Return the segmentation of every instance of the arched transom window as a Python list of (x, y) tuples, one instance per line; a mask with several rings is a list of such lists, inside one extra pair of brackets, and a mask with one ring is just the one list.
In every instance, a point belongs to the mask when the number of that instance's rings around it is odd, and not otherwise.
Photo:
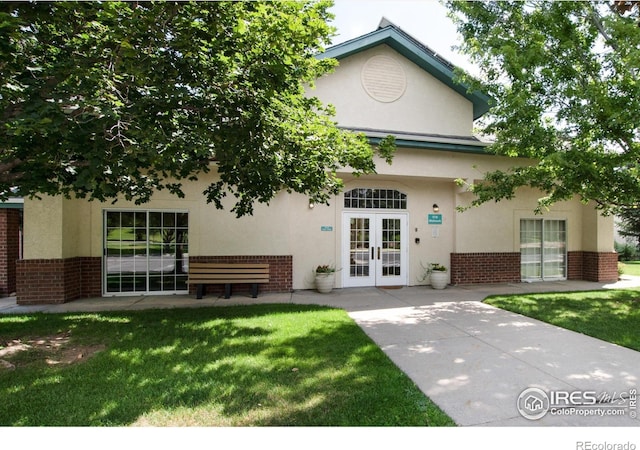
[(407, 195), (399, 191), (390, 189), (382, 189), (356, 188), (344, 193), (344, 208), (372, 209), (407, 209)]

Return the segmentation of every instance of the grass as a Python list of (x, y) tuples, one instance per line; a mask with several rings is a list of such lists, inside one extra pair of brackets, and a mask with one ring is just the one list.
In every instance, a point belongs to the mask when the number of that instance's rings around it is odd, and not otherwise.
[(484, 301), (488, 304), (594, 337), (636, 350), (640, 351), (640, 290), (626, 289), (624, 290), (614, 290), (562, 293), (536, 294), (501, 296), (491, 296)]
[(243, 307), (154, 310), (149, 311), (61, 314), (40, 314), (0, 317), (0, 346), (17, 339), (24, 341), (44, 336), (63, 335), (69, 339), (62, 347), (99, 345), (104, 349), (77, 363), (49, 365), (39, 353), (15, 355), (13, 370), (0, 369), (0, 425), (9, 426), (322, 426), (447, 426), (456, 425), (413, 384), (342, 310), (313, 306), (279, 305), (255, 305)]
[(638, 276), (640, 276), (640, 261), (626, 261), (622, 263), (621, 262), (623, 269), (623, 273), (627, 275)]

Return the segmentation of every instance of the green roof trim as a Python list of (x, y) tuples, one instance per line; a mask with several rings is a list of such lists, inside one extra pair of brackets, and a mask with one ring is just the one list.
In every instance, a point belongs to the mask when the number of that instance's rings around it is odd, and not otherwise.
[(0, 203), (0, 209), (24, 209), (24, 207), (23, 203), (9, 202), (5, 203)]
[(454, 66), (427, 47), (394, 25), (390, 24), (385, 27), (329, 48), (317, 57), (322, 58), (334, 58), (339, 60), (363, 51), (383, 44), (387, 45), (429, 73), (443, 83), (473, 103), (474, 120), (489, 112), (491, 100), (489, 96), (479, 91), (469, 92), (469, 87), (461, 83), (455, 81)]
[[(469, 153), (483, 155), (491, 155), (491, 153), (487, 152), (485, 144), (480, 146), (476, 145), (449, 143), (419, 140), (397, 139), (396, 138), (395, 143), (397, 147), (449, 151), (461, 153)], [(371, 145), (378, 145), (383, 138), (379, 137), (374, 137), (368, 136), (367, 139)]]

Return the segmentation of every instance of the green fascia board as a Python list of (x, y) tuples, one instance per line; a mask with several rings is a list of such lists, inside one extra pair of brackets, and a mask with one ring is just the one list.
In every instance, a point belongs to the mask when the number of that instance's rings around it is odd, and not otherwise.
[(0, 209), (24, 209), (24, 207), (23, 203), (8, 202), (6, 203), (0, 203)]
[(339, 60), (382, 44), (386, 44), (458, 93), (473, 103), (473, 119), (477, 119), (489, 111), (491, 98), (480, 91), (470, 92), (468, 86), (455, 81), (454, 67), (444, 63), (435, 56), (430, 54), (412, 38), (392, 26), (389, 26), (329, 48), (317, 58), (334, 58)]
[[(394, 144), (398, 147), (407, 148), (427, 149), (434, 150), (449, 151), (461, 153), (469, 153), (483, 155), (493, 155), (486, 151), (487, 144), (481, 145), (477, 145), (459, 144), (428, 141), (424, 141), (401, 139), (396, 139)], [(367, 137), (368, 141), (371, 145), (377, 145), (384, 139), (380, 137)]]

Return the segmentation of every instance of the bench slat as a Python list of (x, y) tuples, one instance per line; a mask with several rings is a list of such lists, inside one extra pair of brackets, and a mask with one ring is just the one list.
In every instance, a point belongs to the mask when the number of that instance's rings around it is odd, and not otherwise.
[(214, 263), (198, 263), (194, 262), (189, 264), (189, 267), (200, 268), (215, 269), (219, 268), (223, 269), (230, 268), (264, 268), (268, 269), (270, 264), (255, 264), (251, 263), (247, 264), (232, 263), (234, 264)]
[(265, 273), (261, 272), (261, 273), (246, 272), (238, 273), (240, 272), (228, 273), (206, 272), (196, 273), (190, 274), (195, 278), (209, 277), (210, 276), (216, 278), (241, 278), (245, 277), (262, 278), (269, 278), (269, 272)]
[(251, 269), (247, 270), (231, 269), (216, 269), (212, 270), (202, 269), (195, 269), (193, 270), (189, 270), (189, 273), (194, 275), (203, 274), (219, 274), (223, 275), (228, 274), (232, 275), (235, 274), (269, 274), (269, 269)]
[[(219, 280), (235, 280), (241, 282), (252, 279), (263, 280), (269, 281), (269, 276), (259, 276), (252, 274), (242, 274), (230, 276), (227, 274), (203, 274), (191, 277), (188, 279), (190, 280), (219, 281)], [(234, 282), (230, 281), (228, 282)]]
[(204, 280), (190, 280), (186, 283), (191, 284), (238, 284), (236, 283), (243, 284), (247, 284), (260, 283), (258, 284), (268, 283), (269, 279), (245, 279), (239, 280), (217, 279), (206, 279)]

